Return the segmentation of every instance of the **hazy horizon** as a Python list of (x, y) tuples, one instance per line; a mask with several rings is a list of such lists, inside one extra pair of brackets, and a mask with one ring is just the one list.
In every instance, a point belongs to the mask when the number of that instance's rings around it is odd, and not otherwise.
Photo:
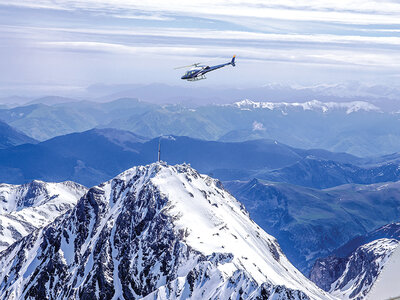
[(2, 108), (22, 106), (41, 103), (50, 105), (78, 101), (108, 102), (123, 98), (130, 98), (149, 103), (162, 104), (204, 105), (215, 104), (229, 104), (247, 99), (258, 102), (293, 102), (302, 103), (311, 101), (330, 102), (347, 102), (362, 101), (372, 103), (387, 111), (397, 111), (400, 107), (400, 86), (388, 86), (376, 84), (365, 84), (354, 81), (342, 82), (344, 83), (311, 85), (307, 86), (297, 85), (287, 85), (274, 83), (246, 88), (223, 86), (212, 86), (202, 87), (195, 84), (184, 86), (161, 83), (139, 84), (95, 84), (74, 89), (53, 89), (47, 86), (40, 89), (30, 88), (18, 90), (0, 90), (0, 104), (5, 106)]

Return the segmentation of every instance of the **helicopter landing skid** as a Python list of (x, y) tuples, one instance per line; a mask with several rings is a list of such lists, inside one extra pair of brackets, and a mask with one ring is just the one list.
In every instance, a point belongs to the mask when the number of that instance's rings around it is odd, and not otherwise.
[(189, 81), (196, 81), (204, 79), (206, 79), (206, 76), (204, 75), (200, 75), (202, 76), (197, 76), (192, 78), (186, 79)]

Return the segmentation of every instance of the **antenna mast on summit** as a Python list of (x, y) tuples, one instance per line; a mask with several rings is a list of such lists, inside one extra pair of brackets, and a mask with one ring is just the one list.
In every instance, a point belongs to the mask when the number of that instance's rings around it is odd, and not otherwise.
[(161, 142), (160, 144), (161, 140), (161, 136), (159, 139), (158, 150), (158, 162), (160, 162), (161, 154)]

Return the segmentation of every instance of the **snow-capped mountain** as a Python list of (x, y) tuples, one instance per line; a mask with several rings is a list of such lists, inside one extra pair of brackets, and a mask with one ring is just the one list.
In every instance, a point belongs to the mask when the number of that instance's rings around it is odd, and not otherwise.
[[(330, 291), (342, 298), (349, 299), (353, 299), (364, 298), (380, 274), (383, 267), (394, 250), (400, 242), (400, 222), (385, 225), (366, 234), (357, 236), (332, 252), (330, 256), (318, 259), (315, 263), (310, 273), (310, 279), (325, 291)], [(378, 298), (369, 298), (373, 300)]]
[(398, 280), (400, 276), (400, 247), (397, 247), (386, 263), (383, 269), (376, 280), (367, 296), (367, 299), (394, 299), (399, 298), (400, 294), (400, 285), (398, 284)]
[(0, 251), (2, 251), (12, 244), (36, 229), (47, 225), (53, 221), (54, 219), (73, 207), (79, 199), (88, 190), (83, 186), (73, 182), (49, 183), (38, 181), (22, 185), (0, 184)]
[(372, 286), (381, 272), (383, 267), (400, 243), (397, 239), (381, 238), (358, 247), (352, 254), (345, 258), (333, 256), (317, 260), (311, 272), (310, 278), (322, 288), (329, 290), (330, 293), (340, 299), (363, 299), (369, 292)]
[(76, 207), (46, 227), (35, 231), (0, 254), (0, 298), (19, 299), (25, 298), (44, 299), (188, 299), (333, 299), (330, 295), (318, 288), (291, 265), (275, 240), (250, 219), (243, 206), (223, 189), (220, 182), (198, 172), (186, 165), (169, 166), (163, 163), (155, 163), (150, 165), (137, 167), (127, 170), (111, 180), (90, 189), (78, 202)]
[(332, 284), (330, 292), (341, 299), (361, 299), (367, 295), (376, 279), (380, 273), (383, 267), (400, 242), (394, 239), (379, 239), (360, 247), (351, 255), (347, 263), (344, 271), (340, 278)]
[(380, 111), (380, 108), (368, 102), (362, 101), (340, 102), (322, 102), (317, 100), (313, 100), (304, 102), (255, 102), (248, 99), (244, 99), (246, 100), (239, 101), (229, 105), (242, 109), (255, 109), (259, 108), (272, 110), (279, 109), (284, 113), (289, 109), (298, 108), (305, 110), (313, 110), (317, 111), (326, 112), (339, 109), (345, 110), (347, 114), (348, 114), (362, 110), (365, 111)]

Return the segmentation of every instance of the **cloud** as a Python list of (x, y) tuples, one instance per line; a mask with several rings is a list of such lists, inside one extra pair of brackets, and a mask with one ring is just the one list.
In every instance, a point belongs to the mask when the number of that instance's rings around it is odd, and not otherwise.
[[(344, 73), (357, 71), (357, 77), (361, 73), (368, 73), (370, 77), (379, 77), (381, 72), (395, 73), (400, 71), (400, 35), (400, 4), (394, 1), (350, 0), (335, 1), (319, 0), (300, 1), (296, 0), (247, 0), (228, 0), (170, 1), (153, 0), (148, 2), (115, 0), (111, 1), (97, 0), (67, 0), (50, 1), (6, 0), (1, 3), (0, 50), (0, 65), (6, 65), (14, 70), (12, 74), (29, 72), (36, 73), (31, 64), (37, 65), (40, 57), (60, 57), (59, 68), (68, 67), (67, 58), (81, 66), (102, 68), (106, 74), (113, 61), (120, 61), (122, 56), (136, 63), (138, 58), (146, 62), (146, 68), (140, 70), (142, 78), (147, 71), (149, 79), (154, 77), (152, 70), (161, 68), (160, 60), (165, 68), (171, 63), (187, 64), (218, 56), (223, 61), (236, 53), (238, 57), (238, 66), (246, 79), (256, 75), (255, 81), (262, 81), (267, 74), (278, 77), (289, 74), (295, 69), (302, 76), (297, 76), (299, 81), (304, 80), (307, 73), (310, 81), (319, 81), (322, 73), (334, 74), (339, 69)], [(20, 59), (15, 53), (32, 51), (36, 52), (36, 60)], [(18, 62), (18, 68), (12, 66), (10, 61), (26, 61), (26, 66)], [(10, 53), (16, 58), (8, 61)]]
[(175, 44), (174, 45), (158, 44), (153, 43), (138, 45), (128, 45), (113, 43), (76, 41), (63, 41), (61, 42), (42, 42), (37, 44), (38, 47), (43, 47), (46, 49), (54, 48), (66, 51), (107, 53), (152, 56), (172, 56), (177, 58), (188, 57), (186, 60), (204, 57), (219, 57), (227, 59), (230, 55), (237, 54), (239, 60), (276, 61), (300, 63), (336, 65), (371, 66), (380, 67), (384, 66), (389, 67), (400, 67), (400, 54), (396, 52), (395, 54), (389, 53), (359, 52), (356, 57), (353, 50), (335, 50), (328, 53), (322, 49), (305, 50), (295, 49), (270, 49), (266, 52), (263, 48), (244, 47), (238, 48), (230, 46), (215, 46)]
[(260, 122), (254, 121), (253, 124), (253, 129), (251, 130), (256, 131), (264, 131), (267, 129), (264, 126), (264, 124)]
[(34, 31), (56, 31), (68, 33), (94, 34), (97, 35), (108, 35), (111, 37), (120, 35), (131, 36), (164, 37), (168, 37), (185, 38), (195, 40), (221, 40), (244, 41), (275, 42), (284, 42), (288, 43), (292, 42), (301, 43), (336, 44), (350, 44), (359, 45), (360, 43), (366, 45), (389, 45), (400, 46), (400, 37), (396, 36), (370, 36), (348, 35), (320, 34), (314, 34), (310, 35), (302, 34), (285, 34), (265, 33), (245, 31), (223, 30), (197, 29), (165, 27), (136, 27), (134, 31), (128, 29), (98, 28), (76, 28), (44, 27), (27, 27), (2, 27), (1, 31), (27, 32), (27, 30)]
[(17, 0), (13, 1), (5, 1), (4, 4), (16, 6), (65, 10), (83, 10), (94, 11), (112, 14), (119, 11), (124, 11), (127, 16), (130, 11), (135, 14), (139, 11), (149, 14), (158, 13), (182, 16), (191, 16), (214, 19), (221, 17), (225, 20), (227, 16), (233, 22), (238, 18), (255, 18), (263, 20), (276, 19), (290, 21), (307, 21), (328, 22), (350, 24), (400, 24), (400, 3), (389, 1), (375, 1), (345, 0), (337, 1), (319, 0), (299, 1), (295, 0), (275, 1), (266, 1), (250, 0), (245, 2), (220, 0), (187, 1), (173, 0), (168, 1), (156, 0), (144, 2), (140, 1), (130, 1), (116, 0), (111, 2), (103, 0), (88, 0), (82, 1), (66, 0), (57, 2), (41, 0), (35, 2), (24, 0)]
[(219, 57), (223, 58), (235, 54), (243, 61), (245, 59), (263, 61), (281, 61), (293, 63), (301, 63), (355, 66), (369, 66), (394, 68), (399, 67), (400, 55), (397, 49), (391, 49), (400, 45), (400, 37), (375, 36), (360, 36), (316, 34), (311, 35), (291, 34), (276, 34), (231, 30), (219, 30), (161, 27), (135, 27), (135, 30), (109, 27), (101, 28), (36, 27), (16, 26), (3, 26), (0, 31), (11, 32), (15, 35), (23, 35), (30, 47), (37, 47), (43, 49), (57, 49), (61, 51), (92, 52), (121, 54), (132, 54), (183, 57), (187, 56), (195, 58), (208, 57)]
[(112, 14), (112, 16), (116, 18), (127, 19), (147, 20), (156, 21), (171, 21), (175, 19), (171, 17), (162, 16), (157, 14), (149, 15), (141, 15), (125, 14), (127, 15), (121, 14)]

